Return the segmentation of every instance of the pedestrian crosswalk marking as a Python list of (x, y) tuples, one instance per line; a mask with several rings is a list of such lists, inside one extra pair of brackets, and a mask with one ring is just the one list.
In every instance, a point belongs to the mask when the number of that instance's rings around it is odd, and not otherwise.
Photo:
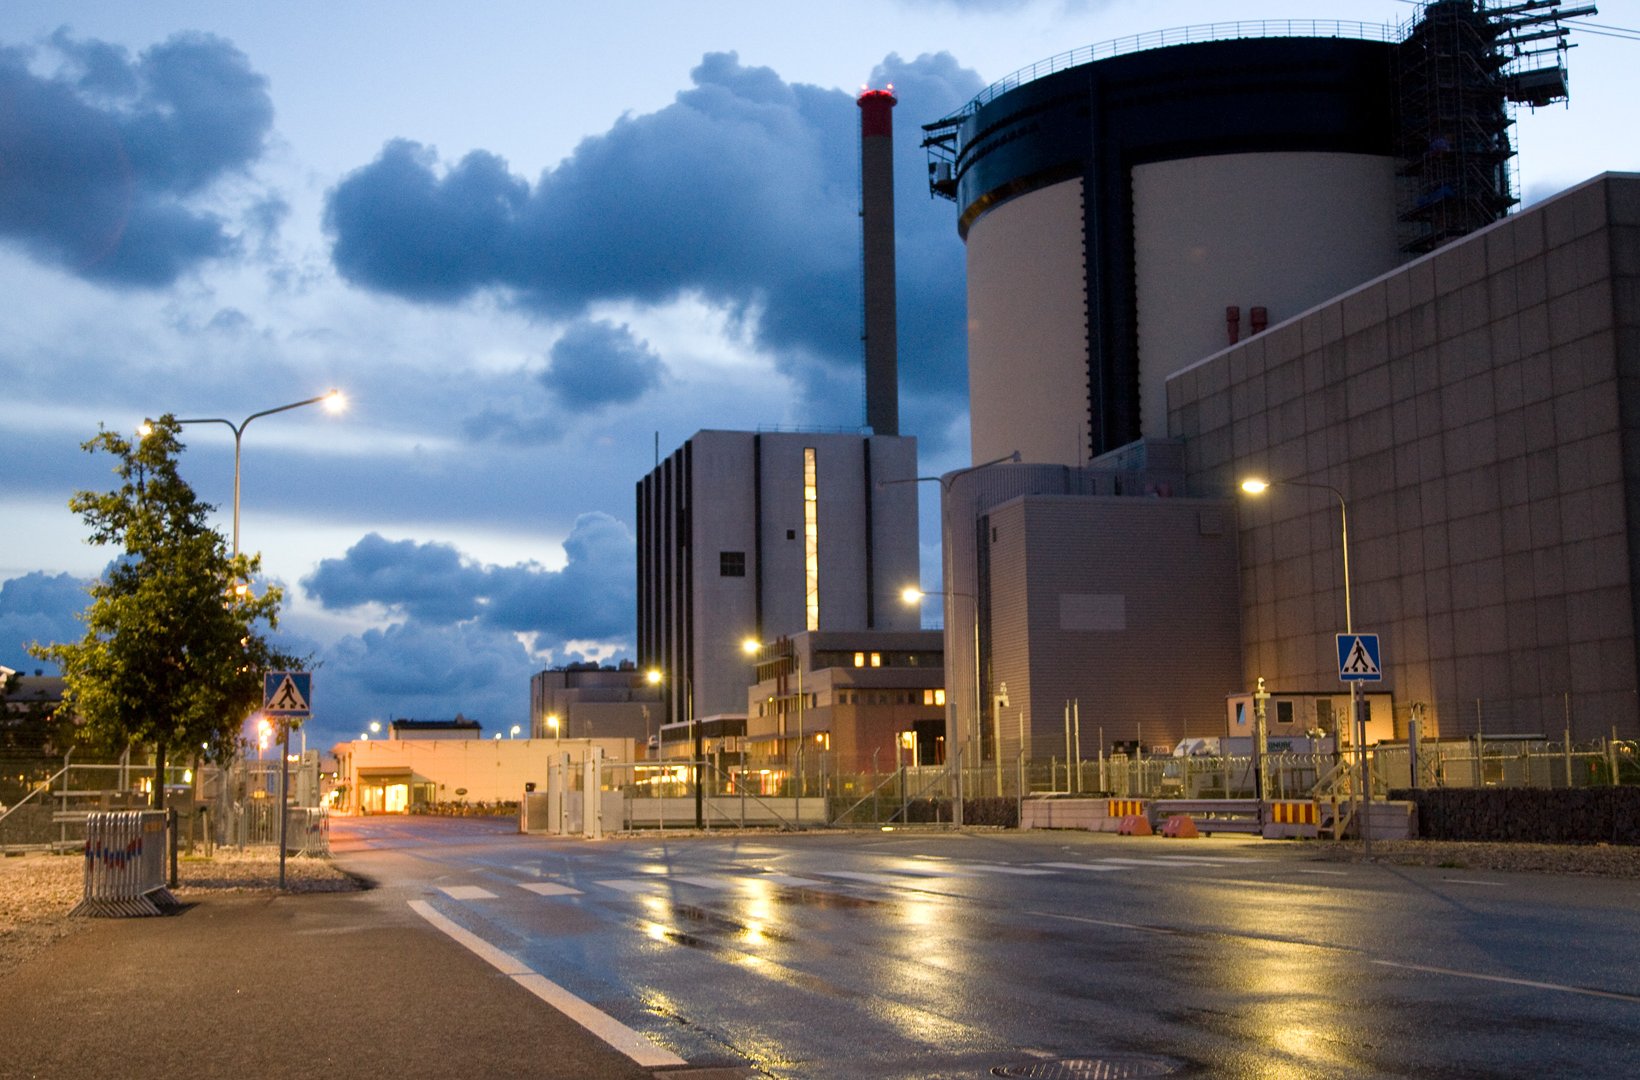
[(596, 881), (598, 885), (618, 891), (630, 893), (641, 892), (654, 887), (663, 883), (660, 878), (649, 878), (645, 879), (609, 879)]
[(739, 884), (733, 879), (724, 877), (693, 875), (677, 875), (672, 877), (673, 880), (715, 890), (732, 890)]
[(819, 871), (827, 876), (860, 881), (873, 884), (882, 884), (889, 885), (910, 884), (913, 879), (900, 875), (855, 871)]
[[(732, 871), (720, 874), (647, 874), (633, 877), (596, 880), (595, 885), (621, 893), (636, 894), (666, 889), (678, 884), (722, 892), (768, 885), (797, 888), (839, 888), (854, 884), (915, 888), (938, 878), (956, 878), (990, 874), (1025, 876), (1048, 876), (1065, 871), (1092, 873), (1121, 873), (1143, 868), (1162, 869), (1216, 868), (1230, 863), (1258, 863), (1263, 859), (1229, 856), (1156, 855), (1145, 857), (1106, 857), (1090, 862), (1041, 862), (1026, 866), (974, 863), (954, 863), (884, 871), (820, 870), (821, 879), (787, 874)], [(518, 887), (543, 897), (583, 895), (580, 889), (554, 882), (520, 882)], [(445, 886), (440, 889), (454, 899), (494, 899), (496, 894), (477, 886)]]
[(497, 899), (497, 894), (478, 886), (465, 886), (439, 886), (440, 890), (452, 899), (461, 900)]

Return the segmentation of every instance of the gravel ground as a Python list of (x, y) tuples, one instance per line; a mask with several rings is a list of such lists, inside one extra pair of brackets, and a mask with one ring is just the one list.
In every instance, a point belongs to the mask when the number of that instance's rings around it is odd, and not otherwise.
[[(47, 944), (71, 932), (84, 922), (68, 917), (83, 895), (84, 865), (80, 855), (31, 854), (0, 859), (0, 977)], [(220, 849), (210, 858), (180, 857), (176, 898), (188, 903), (213, 894), (278, 891), (278, 851)], [(293, 857), (286, 859), (286, 884), (290, 892), (331, 892), (356, 890), (360, 884), (340, 871), (327, 858)]]
[(1447, 867), (1461, 869), (1587, 875), (1632, 879), (1640, 878), (1640, 846), (1599, 844), (1591, 845), (1565, 845), (1414, 840), (1373, 841), (1370, 860), (1359, 841), (1315, 842), (1316, 858), (1328, 861), (1371, 862), (1398, 865)]

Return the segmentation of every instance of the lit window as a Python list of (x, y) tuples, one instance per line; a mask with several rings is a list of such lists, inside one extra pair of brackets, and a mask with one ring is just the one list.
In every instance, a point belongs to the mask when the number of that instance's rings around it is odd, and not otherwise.
[(819, 599), (817, 459), (815, 448), (804, 448), (804, 501), (806, 628), (811, 632), (820, 630)]
[(854, 666), (858, 668), (865, 666), (865, 654), (862, 652), (856, 652), (854, 655)]
[(872, 652), (870, 658), (871, 666), (875, 668), (882, 666), (882, 658), (880, 653)]

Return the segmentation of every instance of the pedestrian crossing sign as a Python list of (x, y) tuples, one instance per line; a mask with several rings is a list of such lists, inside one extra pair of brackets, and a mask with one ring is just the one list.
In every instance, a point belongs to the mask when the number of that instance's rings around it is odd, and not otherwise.
[(1346, 633), (1336, 635), (1340, 681), (1382, 681), (1379, 638), (1378, 634), (1364, 634)]
[(264, 673), (264, 712), (271, 716), (296, 717), (310, 715), (311, 685), (311, 672), (279, 671)]

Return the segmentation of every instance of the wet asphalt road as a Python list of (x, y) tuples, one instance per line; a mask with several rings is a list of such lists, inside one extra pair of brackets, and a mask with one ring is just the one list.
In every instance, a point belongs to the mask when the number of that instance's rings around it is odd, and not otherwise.
[(932, 1079), (982, 1076), (1487, 1077), (1640, 1075), (1640, 882), (1319, 862), (1301, 844), (1218, 838), (1184, 841), (1074, 833), (866, 833), (567, 840), (518, 836), (509, 821), (374, 818), (334, 822), (333, 843), (342, 865), (379, 881), (379, 904), (421, 904), (695, 1067), (740, 1066), (771, 1077)]

